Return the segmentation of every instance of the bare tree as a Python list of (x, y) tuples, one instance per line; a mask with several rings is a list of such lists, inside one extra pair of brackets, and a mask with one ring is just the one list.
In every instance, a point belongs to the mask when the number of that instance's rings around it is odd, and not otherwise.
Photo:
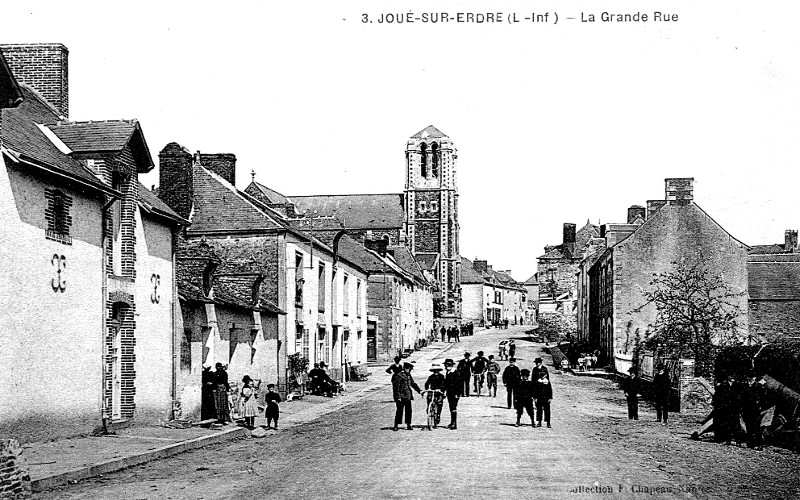
[(655, 323), (650, 330), (650, 335), (643, 339), (644, 346), (651, 349), (663, 348), (667, 354), (695, 358), (696, 374), (707, 376), (712, 368), (713, 355), (716, 348), (742, 344), (739, 320), (743, 313), (738, 303), (743, 293), (736, 292), (721, 276), (710, 271), (703, 263), (702, 258), (693, 263), (684, 261), (672, 263), (673, 267), (670, 271), (653, 275), (649, 290), (642, 291), (647, 302), (633, 311), (638, 312), (648, 305), (653, 303), (657, 313)]

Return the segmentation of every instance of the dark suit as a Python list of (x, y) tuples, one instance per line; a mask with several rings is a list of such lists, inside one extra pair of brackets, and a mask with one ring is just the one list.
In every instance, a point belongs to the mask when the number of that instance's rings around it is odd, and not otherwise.
[(470, 388), (469, 387), (470, 376), (472, 360), (466, 359), (460, 359), (456, 367), (456, 372), (458, 372), (464, 386), (462, 393), (463, 397), (469, 397)]
[(656, 373), (653, 378), (653, 384), (655, 400), (657, 420), (667, 423), (668, 419), (668, 407), (669, 395), (671, 387), (669, 376), (666, 372), (661, 373)]
[(520, 369), (515, 365), (510, 365), (505, 368), (502, 377), (502, 382), (506, 387), (508, 408), (510, 409), (514, 400), (514, 391), (520, 380)]
[(629, 375), (626, 379), (624, 379), (621, 385), (626, 397), (628, 406), (628, 419), (638, 420), (638, 395), (640, 390), (640, 386), (638, 377), (633, 377)]
[[(544, 376), (535, 380), (535, 387), (536, 409), (538, 423), (541, 424), (543, 416), (545, 421), (549, 426), (551, 417), (550, 402), (553, 397), (553, 392), (549, 377)], [(547, 380), (547, 383), (538, 382), (541, 379)]]
[(746, 426), (748, 437), (748, 446), (759, 448), (763, 446), (763, 437), (761, 427), (761, 409), (765, 396), (762, 383), (747, 384), (743, 392), (742, 409), (742, 415)]
[(464, 386), (460, 374), (456, 371), (451, 371), (445, 375), (445, 378), (443, 388), (446, 394), (451, 415), (451, 426), (455, 426), (457, 422), (457, 409), (458, 401), (463, 392)]
[(527, 380), (520, 380), (515, 389), (514, 400), (514, 404), (517, 414), (517, 424), (525, 410), (533, 423), (534, 417), (534, 404), (533, 400), (535, 395), (536, 389), (534, 382)]

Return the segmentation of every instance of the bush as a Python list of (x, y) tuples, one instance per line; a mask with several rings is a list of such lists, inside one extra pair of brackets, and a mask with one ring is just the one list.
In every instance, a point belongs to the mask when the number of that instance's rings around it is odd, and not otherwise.
[(568, 316), (558, 313), (542, 313), (539, 317), (538, 322), (539, 328), (535, 331), (538, 335), (546, 337), (549, 342), (559, 342), (572, 339), (577, 327), (575, 316)]

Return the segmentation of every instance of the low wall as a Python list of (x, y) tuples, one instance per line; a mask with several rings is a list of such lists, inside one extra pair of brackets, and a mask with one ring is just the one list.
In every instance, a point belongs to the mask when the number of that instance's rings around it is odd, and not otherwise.
[(22, 448), (17, 440), (13, 439), (0, 439), (0, 498), (17, 499), (30, 498), (31, 494), (31, 481), (22, 454)]

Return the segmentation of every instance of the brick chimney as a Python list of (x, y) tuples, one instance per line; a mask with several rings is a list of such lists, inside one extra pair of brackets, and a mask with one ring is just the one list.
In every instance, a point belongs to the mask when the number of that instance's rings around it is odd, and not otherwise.
[(798, 230), (785, 230), (785, 241), (784, 250), (787, 252), (796, 252), (798, 248)]
[(646, 216), (646, 220), (653, 216), (657, 211), (667, 203), (666, 200), (648, 200), (647, 203)]
[(693, 178), (667, 178), (665, 181), (665, 199), (669, 205), (687, 205), (693, 202)]
[(228, 153), (208, 154), (200, 153), (199, 157), (201, 165), (227, 180), (230, 184), (235, 186), (235, 177), (236, 155)]
[(473, 269), (478, 272), (483, 273), (487, 272), (488, 266), (488, 261), (484, 260), (477, 260), (477, 259), (473, 261)]
[(68, 49), (61, 43), (42, 43), (40, 44), (16, 44), (0, 45), (0, 49), (3, 53), (8, 64), (18, 82), (28, 85), (34, 89), (66, 118), (69, 114), (68, 71)]
[(575, 254), (576, 233), (576, 224), (572, 223), (563, 223), (563, 250), (566, 256), (571, 257)]
[(637, 205), (633, 205), (628, 208), (627, 213), (627, 224), (633, 224), (636, 219), (640, 218), (644, 221), (647, 217), (647, 211), (644, 207)]
[(193, 204), (193, 155), (185, 148), (173, 142), (166, 145), (159, 154), (159, 171), (160, 181), (158, 197), (183, 218), (189, 219)]

